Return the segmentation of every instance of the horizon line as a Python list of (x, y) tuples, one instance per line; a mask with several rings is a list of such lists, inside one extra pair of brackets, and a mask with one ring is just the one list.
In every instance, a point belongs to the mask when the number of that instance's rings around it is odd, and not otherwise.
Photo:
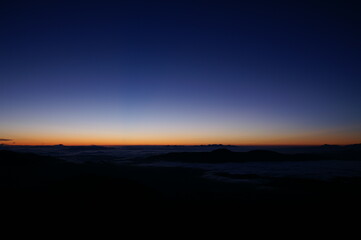
[(13, 146), (30, 146), (28, 147), (35, 146), (190, 146), (188, 147), (195, 146), (225, 146), (246, 147), (259, 147), (257, 146), (263, 147), (261, 146), (268, 147), (304, 147), (323, 146), (327, 145), (332, 146), (341, 146), (356, 145), (361, 144), (361, 143), (343, 144), (332, 144), (328, 143), (324, 144), (248, 144), (250, 145), (243, 144), (237, 145), (239, 144), (73, 144), (68, 145), (64, 144), (9, 144), (1, 143), (0, 145)]

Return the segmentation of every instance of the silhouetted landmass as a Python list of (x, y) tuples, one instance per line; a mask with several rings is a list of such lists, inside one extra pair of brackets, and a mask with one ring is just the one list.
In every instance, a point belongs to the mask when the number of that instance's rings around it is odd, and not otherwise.
[(234, 152), (229, 150), (225, 148), (221, 148), (210, 152), (176, 152), (158, 155), (149, 157), (148, 160), (167, 161), (172, 161), (193, 163), (214, 163), (237, 162), (262, 161), (264, 162), (273, 161), (298, 161), (331, 160), (361, 160), (361, 151), (339, 151), (331, 153), (329, 152), (309, 154), (282, 154), (274, 151), (264, 150), (254, 150), (247, 152)]
[(67, 146), (62, 144), (52, 145), (43, 145), (27, 146), (23, 146), (0, 144), (0, 147), (6, 148), (8, 148), (4, 150), (12, 149), (14, 147), (22, 147), (30, 149), (55, 149), (65, 151), (91, 151), (106, 150), (110, 150), (115, 148), (110, 147), (94, 145), (84, 146)]
[(335, 145), (323, 144), (325, 145), (320, 146), (324, 148), (335, 149), (335, 150), (338, 149), (348, 149), (361, 150), (361, 144), (357, 144), (343, 145)]
[(1, 200), (2, 206), (17, 207), (16, 211), (20, 209), (25, 210), (37, 209), (46, 211), (48, 209), (63, 211), (68, 211), (92, 209), (92, 211), (109, 210), (119, 205), (138, 204), (142, 203), (145, 206), (161, 197), (156, 192), (156, 191), (135, 181), (124, 178), (115, 172), (116, 168), (111, 165), (97, 164), (76, 164), (67, 162), (53, 157), (41, 156), (34, 154), (13, 152), (5, 150), (0, 150), (0, 182)]
[(43, 166), (52, 165), (61, 163), (62, 164), (66, 162), (57, 159), (53, 157), (44, 156), (40, 156), (35, 154), (29, 153), (20, 153), (4, 150), (0, 150), (0, 166), (3, 167), (21, 167), (26, 166), (30, 167)]
[[(37, 213), (52, 211), (69, 213), (74, 211), (115, 213), (119, 216), (129, 215), (142, 216), (152, 210), (151, 216), (157, 216), (159, 211), (180, 212), (208, 211), (233, 212), (238, 211), (244, 215), (247, 209), (251, 212), (268, 209), (275, 209), (280, 210), (297, 204), (297, 208), (316, 209), (326, 206), (334, 211), (341, 206), (344, 212), (344, 205), (356, 209), (361, 199), (361, 177), (340, 177), (329, 181), (289, 177), (263, 176), (255, 174), (235, 174), (219, 171), (213, 175), (230, 179), (241, 180), (237, 182), (225, 182), (203, 177), (205, 170), (197, 169), (154, 167), (148, 167), (132, 165), (115, 165), (107, 163), (91, 163), (75, 164), (51, 157), (0, 150), (0, 182), (1, 204), (12, 212), (33, 210)], [(291, 156), (305, 160), (306, 155), (289, 155), (270, 151), (258, 150), (242, 153), (233, 152), (223, 148), (206, 153), (202, 152), (190, 153), (170, 153), (154, 157), (154, 159), (161, 160), (201, 162), (248, 161), (289, 161)]]
[(317, 146), (295, 146), (279, 147), (275, 146), (270, 148), (279, 150), (283, 152), (296, 152), (301, 153), (299, 152), (308, 153), (328, 153), (345, 152), (349, 151), (356, 152), (360, 152), (361, 150), (361, 144), (341, 145), (335, 145), (323, 144), (325, 145)]

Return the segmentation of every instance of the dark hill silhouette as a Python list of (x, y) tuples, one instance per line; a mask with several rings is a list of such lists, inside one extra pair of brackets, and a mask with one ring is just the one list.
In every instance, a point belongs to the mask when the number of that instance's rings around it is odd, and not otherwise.
[(119, 206), (135, 205), (139, 204), (146, 205), (158, 200), (160, 196), (156, 191), (135, 181), (124, 178), (116, 174), (117, 167), (103, 164), (80, 164), (70, 163), (53, 157), (41, 156), (34, 154), (24, 153), (20, 153), (4, 150), (0, 150), (0, 192), (1, 196), (0, 203), (3, 206), (7, 206), (21, 210), (38, 209), (36, 210), (57, 209), (61, 211), (74, 211), (90, 209), (93, 211), (113, 210)]
[(43, 156), (38, 155), (30, 153), (20, 153), (14, 152), (7, 150), (0, 150), (0, 166), (2, 167), (6, 166), (11, 167), (30, 166), (28, 167), (41, 166), (46, 166), (50, 164), (52, 165), (66, 163), (53, 157)]
[[(216, 209), (234, 214), (235, 209), (239, 208), (242, 215), (253, 204), (252, 212), (267, 204), (278, 211), (283, 205), (292, 204), (299, 206), (308, 202), (309, 206), (317, 208), (328, 203), (333, 209), (338, 206), (352, 206), (358, 206), (361, 198), (360, 188), (361, 178), (342, 178), (329, 182), (318, 180), (297, 179), (290, 177), (267, 177), (254, 174), (234, 174), (223, 172), (214, 173), (219, 177), (228, 178), (236, 180), (252, 180), (253, 182), (230, 183), (204, 178), (205, 170), (184, 168), (148, 167), (132, 165), (90, 164), (76, 164), (63, 161), (56, 158), (8, 151), (0, 151), (0, 204), (14, 215), (14, 211), (33, 210), (32, 216), (37, 216), (39, 211), (65, 213), (69, 217), (74, 212), (84, 211), (92, 214), (96, 212), (116, 213), (116, 217), (133, 216), (139, 219), (151, 210), (149, 216), (156, 218), (159, 214), (159, 208), (173, 214), (176, 208), (181, 212), (187, 209), (190, 216), (201, 207), (211, 213)], [(218, 163), (228, 161), (240, 162), (245, 161), (287, 161), (291, 159), (309, 159), (309, 155), (288, 155), (270, 151), (258, 150), (247, 152), (233, 152), (225, 148), (207, 152), (194, 152), (172, 153), (154, 156), (154, 160), (204, 162), (213, 162)]]

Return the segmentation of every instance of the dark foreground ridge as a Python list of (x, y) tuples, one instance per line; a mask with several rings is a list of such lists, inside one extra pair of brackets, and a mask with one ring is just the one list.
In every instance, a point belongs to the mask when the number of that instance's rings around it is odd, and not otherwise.
[(120, 174), (116, 172), (116, 168), (110, 165), (96, 164), (76, 164), (57, 159), (53, 157), (41, 156), (29, 153), (18, 153), (5, 150), (0, 150), (0, 180), (1, 202), (2, 206), (7, 206), (13, 211), (34, 209), (47, 211), (52, 209), (57, 211), (82, 210), (91, 209), (95, 210), (104, 209), (115, 207), (119, 204), (127, 205), (131, 204), (136, 205), (141, 203), (145, 204), (149, 204), (158, 199), (158, 194), (154, 190), (135, 181), (123, 178)]
[[(213, 214), (218, 211), (222, 213), (251, 212), (273, 209), (277, 209), (278, 213), (283, 210), (292, 209), (316, 209), (332, 207), (333, 211), (347, 207), (358, 210), (361, 199), (361, 178), (341, 178), (326, 182), (319, 180), (288, 178), (266, 178), (253, 174), (237, 174), (217, 173), (221, 177), (244, 180), (253, 180), (253, 182), (224, 182), (203, 178), (204, 170), (195, 169), (138, 166), (126, 164), (116, 165), (108, 163), (84, 163), (80, 164), (70, 163), (53, 157), (41, 156), (35, 154), (19, 153), (0, 149), (0, 180), (1, 206), (12, 213), (30, 211), (52, 213), (95, 212), (137, 215), (152, 212), (151, 217), (163, 212), (183, 212), (193, 213), (202, 210)], [(179, 161), (189, 158), (187, 161), (216, 161), (217, 157), (238, 161), (239, 155), (248, 160), (266, 158), (286, 160), (286, 155), (268, 151), (253, 151), (245, 153), (235, 153), (224, 149), (220, 149), (209, 153), (179, 153), (162, 155), (157, 157)]]

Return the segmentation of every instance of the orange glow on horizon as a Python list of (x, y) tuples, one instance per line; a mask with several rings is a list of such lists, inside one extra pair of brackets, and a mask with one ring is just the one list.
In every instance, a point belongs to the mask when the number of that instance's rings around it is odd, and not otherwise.
[(68, 145), (205, 145), (212, 144), (258, 146), (295, 146), (300, 145), (304, 146), (329, 144), (342, 145), (361, 143), (361, 137), (358, 131), (336, 131), (327, 129), (316, 131), (288, 131), (282, 129), (278, 131), (217, 131), (185, 130), (171, 129), (167, 131), (145, 130), (141, 130), (129, 132), (125, 131), (100, 131), (100, 129), (87, 129), (75, 131), (50, 131), (20, 130), (14, 131), (9, 131), (1, 136), (5, 139), (14, 139), (11, 141), (4, 141), (0, 143), (11, 145), (55, 145), (59, 144)]
[(361, 139), (358, 140), (354, 139), (329, 139), (331, 138), (307, 140), (303, 139), (292, 139), (286, 140), (282, 139), (268, 139), (238, 140), (233, 140), (217, 139), (199, 140), (173, 139), (138, 139), (121, 141), (113, 139), (102, 139), (92, 138), (82, 139), (50, 138), (48, 139), (42, 139), (22, 140), (7, 142), (3, 142), (3, 144), (10, 145), (56, 145), (61, 144), (70, 146), (93, 145), (115, 146), (118, 145), (166, 145), (202, 145), (215, 144), (247, 146), (314, 146), (327, 144), (342, 145), (360, 143)]

